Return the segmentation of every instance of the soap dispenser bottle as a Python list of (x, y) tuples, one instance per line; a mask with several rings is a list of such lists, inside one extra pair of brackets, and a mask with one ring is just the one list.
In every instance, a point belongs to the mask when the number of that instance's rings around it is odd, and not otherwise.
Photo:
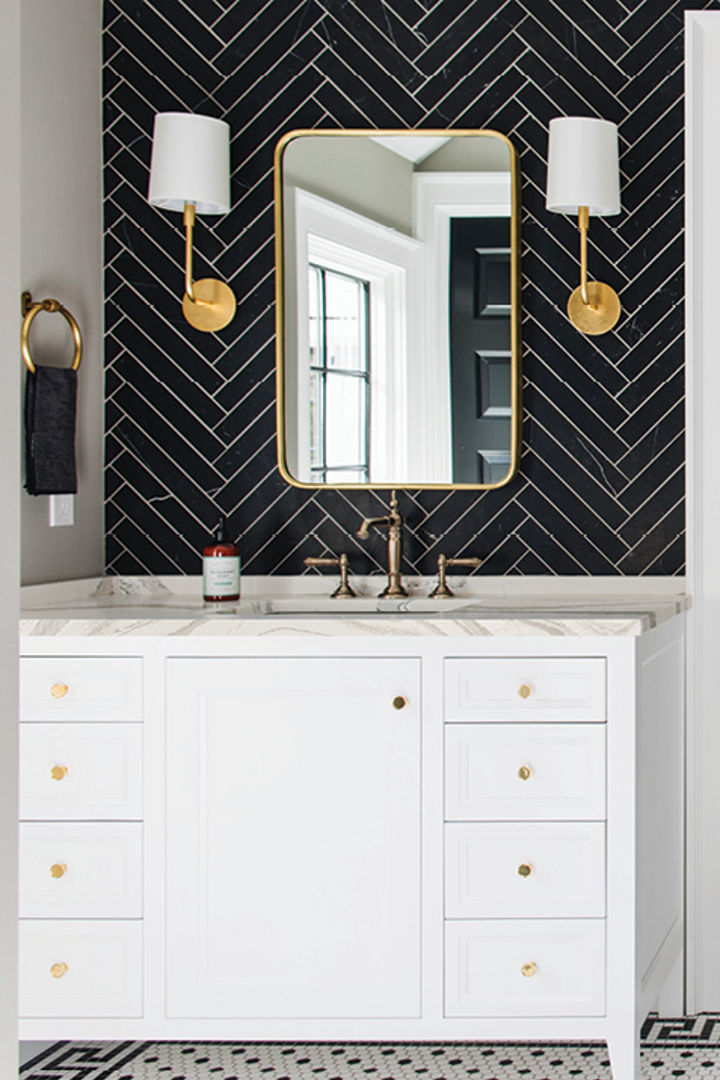
[(206, 602), (225, 602), (238, 601), (240, 594), (240, 560), (238, 548), (228, 540), (225, 519), (221, 516), (215, 529), (213, 542), (203, 549), (203, 597)]

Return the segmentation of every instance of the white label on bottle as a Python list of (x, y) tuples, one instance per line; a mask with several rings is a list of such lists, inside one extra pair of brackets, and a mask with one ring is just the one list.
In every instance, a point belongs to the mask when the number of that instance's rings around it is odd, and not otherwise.
[(204, 556), (203, 561), (203, 596), (218, 597), (234, 597), (239, 595), (240, 556)]

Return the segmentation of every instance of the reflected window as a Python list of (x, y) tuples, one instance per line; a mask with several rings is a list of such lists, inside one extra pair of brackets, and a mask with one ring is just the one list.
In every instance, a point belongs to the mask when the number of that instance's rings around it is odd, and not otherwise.
[(310, 263), (309, 268), (310, 449), (310, 468), (313, 480), (322, 483), (369, 483), (370, 359), (369, 332), (369, 281)]

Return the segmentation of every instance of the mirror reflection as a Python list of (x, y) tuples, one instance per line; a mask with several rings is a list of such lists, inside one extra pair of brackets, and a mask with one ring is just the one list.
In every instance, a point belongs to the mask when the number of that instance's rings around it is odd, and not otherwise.
[(314, 486), (498, 486), (513, 477), (519, 452), (519, 378), (516, 157), (509, 140), (495, 132), (331, 132), (291, 133), (281, 141), (276, 155), (279, 345), (279, 443), (281, 468), (290, 482)]

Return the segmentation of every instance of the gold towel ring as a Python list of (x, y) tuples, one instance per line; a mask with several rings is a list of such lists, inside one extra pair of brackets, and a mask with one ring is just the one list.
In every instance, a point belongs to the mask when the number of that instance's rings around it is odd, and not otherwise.
[(33, 302), (30, 294), (24, 292), (22, 305), (24, 317), (21, 332), (21, 351), (24, 362), (31, 373), (35, 372), (36, 368), (30, 354), (29, 345), (29, 333), (32, 322), (39, 311), (58, 312), (63, 315), (70, 327), (73, 336), (75, 351), (71, 367), (75, 372), (79, 368), (82, 357), (82, 336), (78, 325), (72, 314), (55, 299), (48, 298), (40, 302)]

